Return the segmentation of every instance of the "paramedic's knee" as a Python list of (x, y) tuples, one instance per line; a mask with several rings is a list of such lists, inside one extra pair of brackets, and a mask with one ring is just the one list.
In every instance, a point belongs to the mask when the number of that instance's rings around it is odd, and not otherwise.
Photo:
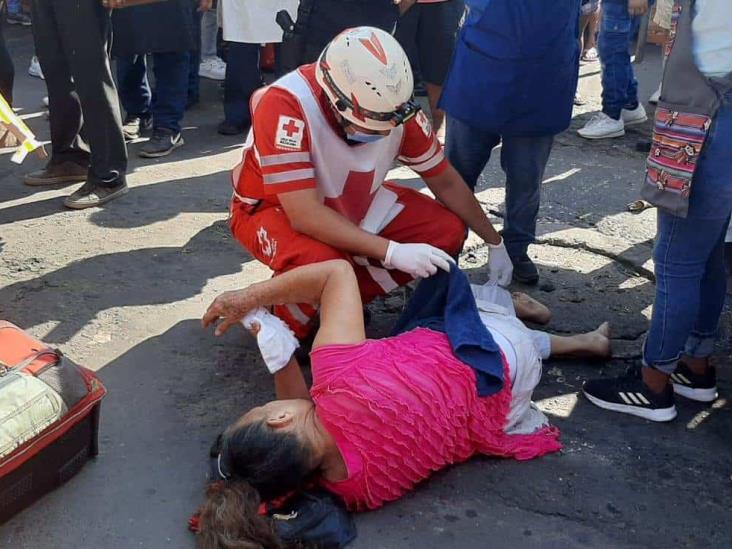
[(442, 206), (437, 212), (437, 216), (433, 224), (431, 224), (430, 234), (427, 242), (445, 251), (451, 255), (457, 254), (460, 250), (466, 237), (466, 227), (462, 220), (455, 214)]

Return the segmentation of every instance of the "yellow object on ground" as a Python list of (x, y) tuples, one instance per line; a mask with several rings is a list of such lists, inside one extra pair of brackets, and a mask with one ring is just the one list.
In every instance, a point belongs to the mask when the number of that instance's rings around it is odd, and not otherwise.
[(41, 143), (36, 139), (34, 134), (17, 114), (13, 110), (2, 95), (0, 95), (0, 121), (7, 131), (14, 134), (20, 144), (11, 158), (13, 162), (20, 164), (30, 152), (37, 151), (41, 157), (47, 157), (46, 153)]

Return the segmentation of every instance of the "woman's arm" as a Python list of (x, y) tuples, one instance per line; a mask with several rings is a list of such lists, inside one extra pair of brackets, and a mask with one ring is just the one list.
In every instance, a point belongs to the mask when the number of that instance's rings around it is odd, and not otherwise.
[(346, 260), (333, 260), (299, 267), (263, 282), (256, 283), (244, 289), (226, 292), (217, 297), (209, 307), (202, 320), (204, 328), (217, 323), (215, 334), (221, 335), (234, 325), (240, 322), (248, 312), (257, 308), (290, 303), (309, 303), (320, 307), (320, 327), (312, 348), (330, 344), (359, 343), (365, 339), (362, 306), (359, 288), (352, 266)]
[(300, 366), (295, 357), (293, 356), (285, 367), (274, 374), (275, 394), (277, 399), (299, 399), (312, 400)]

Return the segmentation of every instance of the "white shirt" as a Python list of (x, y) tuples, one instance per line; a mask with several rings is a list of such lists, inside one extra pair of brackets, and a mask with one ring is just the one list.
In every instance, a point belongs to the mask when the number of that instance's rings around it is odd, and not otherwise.
[(732, 0), (696, 0), (696, 14), (693, 19), (692, 26), (694, 41), (694, 53), (697, 65), (700, 71), (707, 76), (724, 76), (732, 71)]
[(272, 43), (278, 43), (282, 41), (283, 32), (275, 20), (276, 14), (281, 10), (286, 9), (293, 20), (296, 20), (299, 0), (221, 0), (219, 10), (224, 41), (259, 44)]

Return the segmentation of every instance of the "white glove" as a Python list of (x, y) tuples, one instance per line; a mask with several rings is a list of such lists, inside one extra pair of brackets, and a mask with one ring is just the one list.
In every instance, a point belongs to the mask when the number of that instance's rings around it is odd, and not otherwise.
[(502, 238), (500, 243), (496, 245), (488, 244), (489, 250), (489, 259), (488, 263), (489, 269), (489, 284), (496, 284), (503, 287), (507, 286), (511, 283), (513, 270), (513, 264), (508, 254)]
[(407, 273), (416, 278), (426, 278), (436, 273), (438, 268), (450, 272), (450, 265), (455, 263), (454, 259), (445, 252), (429, 244), (417, 243), (398, 243), (390, 240), (384, 263), (387, 268), (394, 268)]
[(273, 374), (286, 366), (299, 344), (293, 333), (281, 319), (273, 315), (263, 308), (258, 308), (248, 313), (241, 322), (247, 330), (251, 330), (255, 323), (259, 325), (259, 330), (256, 337), (258, 346), (264, 361), (270, 373)]

